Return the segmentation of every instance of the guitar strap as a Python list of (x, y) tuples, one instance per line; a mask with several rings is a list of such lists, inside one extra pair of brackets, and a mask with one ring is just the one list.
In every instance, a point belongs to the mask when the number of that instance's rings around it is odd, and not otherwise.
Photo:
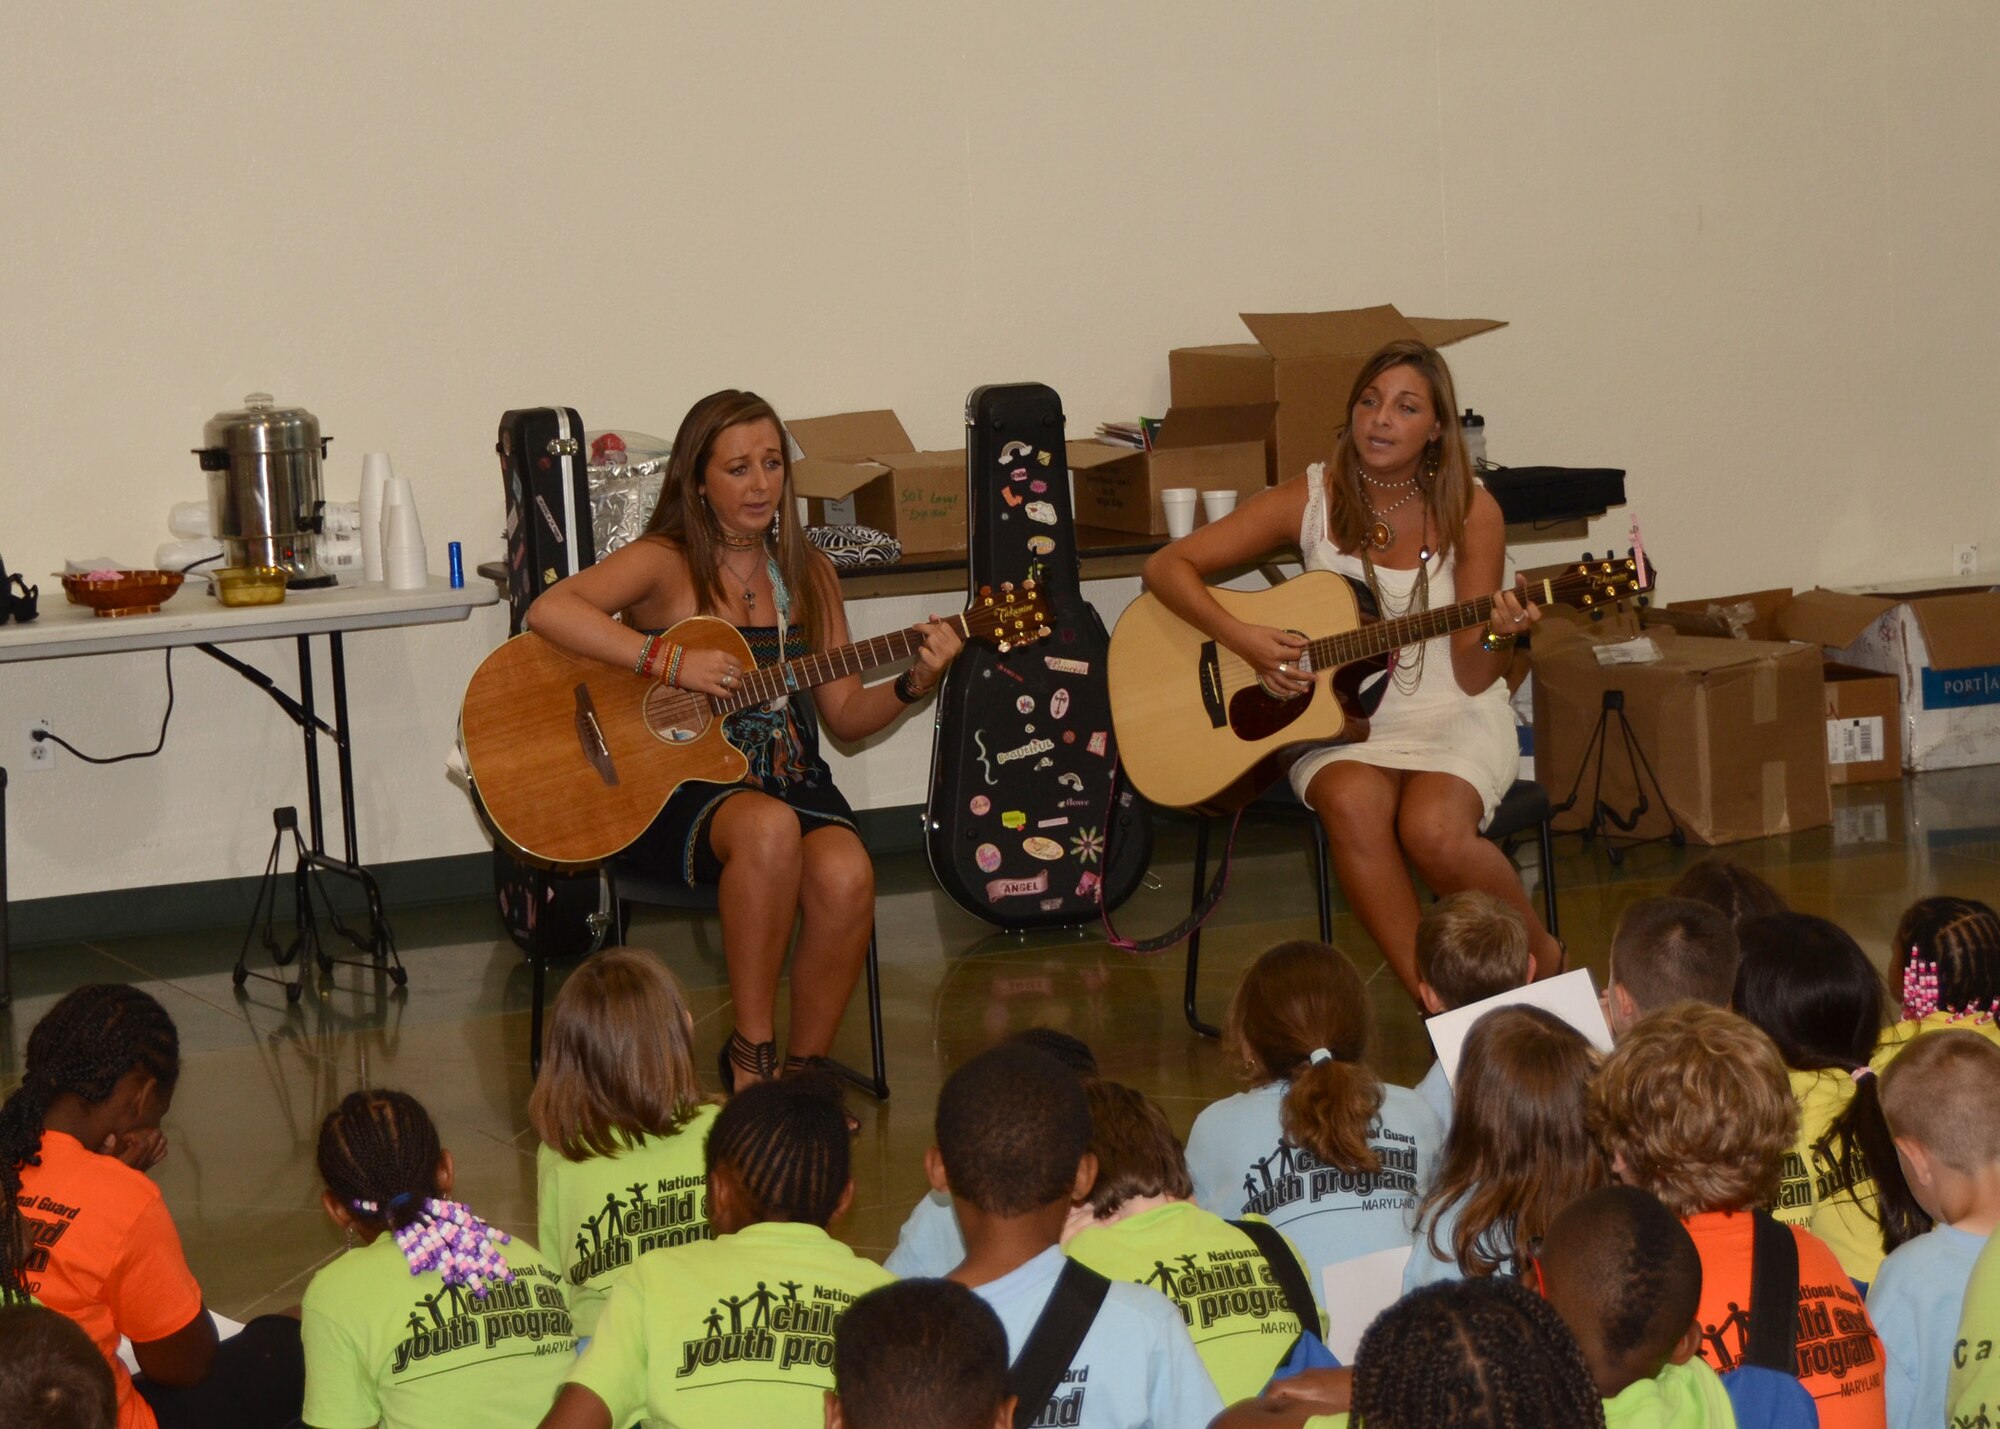
[[(1188, 916), (1165, 932), (1143, 940), (1135, 940), (1119, 933), (1112, 921), (1109, 905), (1100, 905), (1100, 919), (1109, 945), (1135, 955), (1157, 952), (1176, 945), (1187, 938), (1211, 916), (1227, 889), (1235, 839), (1245, 810), (1240, 807), (1232, 817), (1227, 838), (1215, 873)], [(1122, 775), (1113, 779), (1114, 791), (1123, 785)]]
[(796, 677), (786, 656), (786, 643), (790, 604), (790, 594), (776, 559), (767, 553), (767, 573), (772, 586), (776, 620), (778, 659), (780, 668), (784, 670), (788, 694), (774, 700), (766, 707), (774, 711), (788, 703), (789, 693), (797, 690)]

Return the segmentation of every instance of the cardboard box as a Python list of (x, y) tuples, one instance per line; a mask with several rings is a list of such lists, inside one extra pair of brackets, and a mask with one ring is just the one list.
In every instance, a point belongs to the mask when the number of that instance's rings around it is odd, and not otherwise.
[(1778, 632), (1778, 616), (1793, 600), (1793, 591), (1788, 587), (1702, 600), (1668, 602), (1664, 610), (1706, 618), (1705, 622), (1668, 622), (1685, 634), (1694, 633), (1711, 634), (1716, 637), (1768, 641), (1782, 639)]
[(1902, 762), (1910, 770), (1957, 768), (2000, 761), (2000, 591), (1896, 594), (1892, 596), (1819, 589), (1798, 594), (1777, 616), (1780, 634), (1817, 645), (1842, 664), (1893, 676), (1897, 679)]
[(1174, 349), (1169, 356), (1171, 399), (1176, 408), (1277, 403), (1275, 428), (1267, 447), (1267, 475), (1273, 483), (1298, 475), (1311, 463), (1328, 459), (1348, 418), (1346, 399), (1353, 380), (1369, 356), (1390, 341), (1415, 337), (1439, 348), (1506, 325), (1499, 320), (1405, 318), (1395, 307), (1387, 305), (1365, 309), (1315, 313), (1239, 314), (1257, 341)]
[[(1660, 655), (1652, 663), (1603, 663), (1599, 652), (1617, 643), (1629, 628), (1606, 621), (1604, 627), (1544, 621), (1537, 630), (1532, 654), (1537, 778), (1559, 802), (1577, 781), (1609, 690), (1623, 691), (1625, 717), (1670, 809), (1692, 841), (1721, 844), (1827, 825), (1831, 820), (1824, 726), (1825, 700), (1822, 660), (1812, 648), (1796, 644), (1689, 637), (1659, 626), (1644, 632)], [(1614, 718), (1606, 727), (1600, 798), (1613, 809), (1626, 815), (1639, 803), (1639, 785)], [(1576, 829), (1588, 823), (1595, 771), (1587, 773), (1576, 805), (1555, 820), (1557, 829)], [(1649, 809), (1625, 835), (1649, 837), (1667, 833), (1667, 821), (1648, 787)]]
[(964, 550), (968, 543), (966, 505), (966, 459), (964, 450), (918, 452), (894, 412), (879, 410), (792, 421), (787, 426), (799, 453), (793, 463), (794, 488), (807, 501), (807, 522), (818, 525), (867, 525), (897, 537), (905, 554)]
[(1847, 785), (1900, 779), (1902, 774), (1898, 683), (1894, 676), (1831, 661), (1824, 666), (1828, 768), (1832, 784)]
[[(1162, 536), (1168, 531), (1160, 493), (1168, 488), (1189, 487), (1202, 491), (1229, 489), (1243, 500), (1267, 487), (1266, 438), (1276, 409), (1272, 403), (1217, 407), (1169, 409), (1151, 452), (1091, 439), (1068, 443), (1075, 519), (1080, 524)], [(1198, 504), (1196, 522), (1206, 519)]]

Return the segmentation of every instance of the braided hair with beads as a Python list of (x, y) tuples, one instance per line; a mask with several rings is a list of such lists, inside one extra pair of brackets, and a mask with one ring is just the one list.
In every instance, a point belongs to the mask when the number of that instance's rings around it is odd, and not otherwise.
[(816, 1078), (801, 1078), (757, 1083), (736, 1094), (715, 1118), (705, 1149), (709, 1174), (727, 1164), (756, 1203), (759, 1221), (787, 1221), (827, 1227), (838, 1207), (850, 1179), (849, 1139), (837, 1091)]
[(180, 1072), (177, 1028), (162, 1006), (148, 994), (127, 984), (90, 984), (71, 991), (34, 1026), (27, 1043), (22, 1082), (0, 1107), (0, 1250), (0, 1304), (27, 1300), (31, 1254), (26, 1229), (17, 1206), (24, 1167), (38, 1165), (46, 1115), (58, 1098), (72, 1094), (87, 1104), (104, 1102), (124, 1076), (138, 1070), (156, 1079), (163, 1093), (170, 1094)]
[(1496, 1276), (1420, 1287), (1386, 1310), (1370, 1326), (1357, 1348), (1352, 1403), (1354, 1424), (1369, 1429), (1409, 1429), (1448, 1424), (1463, 1429), (1602, 1429), (1606, 1421), (1594, 1378), (1573, 1335), (1552, 1306), (1517, 1280)]
[(437, 1195), (437, 1177), (442, 1151), (436, 1127), (422, 1105), (403, 1091), (371, 1090), (351, 1092), (323, 1121), (317, 1149), (318, 1168), (327, 1187), (362, 1223), (390, 1231), (415, 1275), (436, 1270), (447, 1286), (465, 1286), (478, 1298), (495, 1282), (512, 1282), (514, 1276), (498, 1247), (511, 1241), (506, 1233), (493, 1228), (460, 1203)]

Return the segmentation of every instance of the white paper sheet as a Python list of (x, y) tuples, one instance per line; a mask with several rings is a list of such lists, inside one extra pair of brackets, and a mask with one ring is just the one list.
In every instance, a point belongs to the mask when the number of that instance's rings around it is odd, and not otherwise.
[(1475, 1021), (1490, 1011), (1507, 1006), (1533, 1006), (1549, 1012), (1580, 1032), (1592, 1045), (1605, 1052), (1611, 1051), (1612, 1040), (1595, 987), (1587, 970), (1581, 969), (1535, 982), (1429, 1018), (1425, 1024), (1448, 1081), (1454, 1084), (1465, 1039)]
[(1322, 1297), (1329, 1323), (1325, 1343), (1344, 1365), (1352, 1365), (1361, 1336), (1380, 1312), (1401, 1298), (1403, 1277), (1413, 1247), (1406, 1244), (1331, 1264), (1322, 1270)]

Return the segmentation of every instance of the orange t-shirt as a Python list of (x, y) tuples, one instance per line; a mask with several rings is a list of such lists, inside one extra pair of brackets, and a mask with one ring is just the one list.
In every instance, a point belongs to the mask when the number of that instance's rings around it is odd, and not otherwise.
[[(1829, 1247), (1803, 1227), (1792, 1226), (1798, 1252), (1800, 1283), (1794, 1311), (1797, 1317), (1796, 1376), (1815, 1399), (1823, 1429), (1882, 1429), (1886, 1422), (1883, 1348), (1856, 1288)], [(1720, 1374), (1736, 1367), (1747, 1347), (1753, 1252), (1753, 1217), (1746, 1212), (1715, 1212), (1693, 1215), (1684, 1222), (1699, 1252), (1704, 1279), (1697, 1317), (1701, 1335), (1700, 1356)]]
[(202, 1308), (201, 1291), (185, 1261), (179, 1237), (158, 1188), (147, 1177), (110, 1156), (93, 1153), (66, 1133), (44, 1130), (40, 1147), (41, 1165), (22, 1166), (22, 1189), (17, 1199), (29, 1248), (25, 1269), (29, 1291), (45, 1305), (68, 1316), (89, 1334), (111, 1365), (117, 1386), (120, 1429), (153, 1429), (156, 1420), (116, 1355), (121, 1334), (139, 1343), (165, 1338), (188, 1325)]

